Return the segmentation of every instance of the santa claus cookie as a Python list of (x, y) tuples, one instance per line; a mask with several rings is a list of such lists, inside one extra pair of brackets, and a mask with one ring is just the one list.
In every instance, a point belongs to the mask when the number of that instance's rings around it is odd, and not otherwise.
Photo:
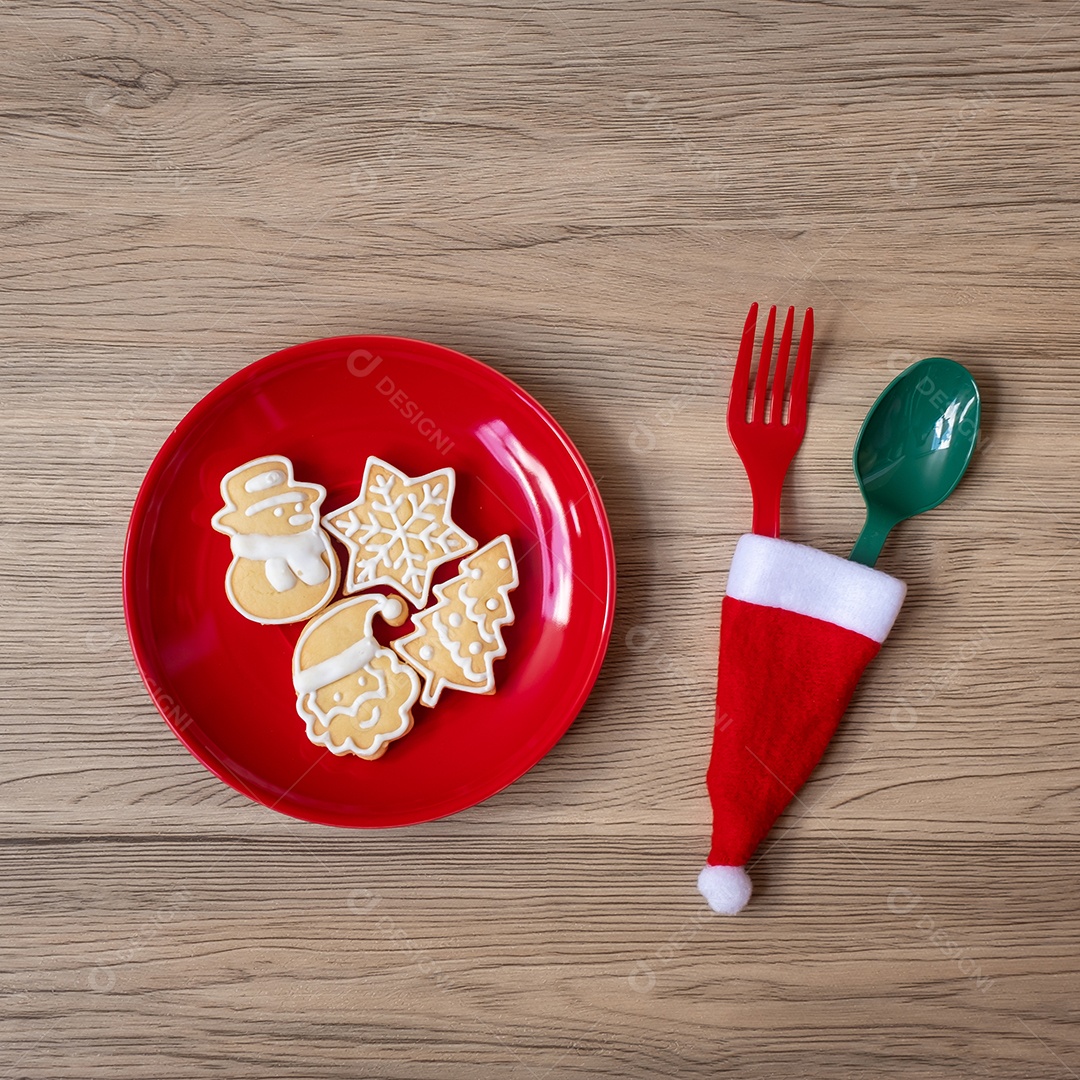
[(495, 690), (493, 663), (507, 653), (501, 629), (515, 620), (508, 594), (519, 584), (516, 562), (509, 537), (504, 534), (460, 563), (458, 576), (434, 588), (437, 604), (414, 616), (415, 631), (393, 642), (391, 646), (423, 675), (425, 682), (421, 700), (424, 705), (433, 706), (445, 687), (480, 694), (490, 694)]
[(417, 674), (374, 638), (371, 628), (376, 612), (390, 625), (400, 625), (407, 618), (407, 608), (397, 597), (369, 594), (338, 601), (308, 623), (298, 640), (293, 657), (293, 681), (297, 696), (297, 709), (306, 726), (308, 737), (337, 755), (349, 753), (370, 760), (381, 757), (390, 742), (404, 736), (412, 726), (411, 709), (421, 691)]
[(377, 457), (368, 457), (360, 495), (352, 502), (323, 516), (323, 526), (348, 547), (350, 558), (344, 584), (347, 594), (362, 591), (379, 584), (396, 589), (417, 606), (426, 604), (434, 570), (441, 564), (475, 549), (478, 543), (453, 523), (450, 514), (455, 485), (455, 471), (449, 467), (413, 479)]
[(231, 604), (246, 617), (261, 624), (291, 623), (310, 617), (330, 600), (337, 588), (339, 569), (329, 538), (320, 526), (319, 511), (326, 493), (321, 485), (295, 481), (292, 462), (284, 456), (267, 456), (250, 461), (229, 472), (220, 483), (225, 506), (212, 517), (212, 528), (230, 537), (233, 557), (226, 574), (226, 591)]

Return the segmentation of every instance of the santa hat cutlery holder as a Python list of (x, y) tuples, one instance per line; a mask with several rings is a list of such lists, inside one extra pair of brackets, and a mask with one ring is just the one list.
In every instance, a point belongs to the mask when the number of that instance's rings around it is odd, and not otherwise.
[(707, 864), (698, 878), (698, 887), (715, 912), (736, 914), (750, 898), (751, 884), (745, 866), (777, 818), (796, 795), (823, 754), (849, 702), (862, 673), (887, 636), (905, 598), (905, 583), (881, 572), (813, 548), (770, 537), (748, 534), (739, 539), (732, 561), (722, 612), (716, 719), (707, 783), (713, 812), (712, 842)]

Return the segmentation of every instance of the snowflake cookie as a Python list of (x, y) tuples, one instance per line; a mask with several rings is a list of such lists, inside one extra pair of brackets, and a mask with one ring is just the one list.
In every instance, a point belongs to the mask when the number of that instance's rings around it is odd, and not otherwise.
[(306, 625), (294, 649), (292, 672), (298, 712), (312, 742), (324, 746), (336, 755), (352, 754), (371, 761), (383, 755), (389, 743), (405, 735), (412, 726), (411, 709), (421, 690), (416, 673), (376, 640), (371, 629), (376, 613), (391, 625), (400, 625), (407, 617), (406, 606), (398, 597), (369, 594), (338, 601)]
[(245, 617), (261, 624), (280, 624), (300, 621), (314, 614), (329, 601), (338, 587), (338, 562), (327, 535), (320, 526), (319, 511), (326, 492), (321, 485), (295, 480), (291, 459), (280, 455), (256, 458), (230, 471), (221, 481), (222, 508), (212, 517), (212, 528), (230, 537), (233, 558), (226, 573), (225, 585), (229, 602)]
[(519, 584), (516, 562), (509, 537), (504, 534), (461, 562), (458, 576), (434, 588), (437, 604), (414, 615), (415, 631), (390, 643), (392, 648), (423, 675), (425, 682), (420, 699), (425, 706), (434, 706), (445, 687), (484, 695), (495, 690), (493, 663), (507, 653), (501, 629), (515, 620), (508, 594)]
[(455, 525), (450, 516), (456, 473), (449, 467), (413, 479), (374, 455), (367, 460), (360, 496), (353, 502), (323, 516), (322, 525), (348, 547), (350, 558), (344, 584), (346, 593), (360, 592), (381, 583), (397, 590), (419, 607), (426, 604), (435, 568), (476, 548), (478, 542)]

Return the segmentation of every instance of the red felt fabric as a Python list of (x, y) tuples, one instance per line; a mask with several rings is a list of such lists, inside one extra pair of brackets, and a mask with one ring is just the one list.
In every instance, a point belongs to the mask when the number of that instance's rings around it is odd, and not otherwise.
[(721, 641), (713, 748), (707, 779), (714, 817), (712, 845), (708, 861), (711, 865), (745, 865), (772, 825), (805, 782), (827, 746), (849, 702), (862, 671), (880, 648), (878, 643), (858, 633), (812, 617), (725, 597), (722, 604)]

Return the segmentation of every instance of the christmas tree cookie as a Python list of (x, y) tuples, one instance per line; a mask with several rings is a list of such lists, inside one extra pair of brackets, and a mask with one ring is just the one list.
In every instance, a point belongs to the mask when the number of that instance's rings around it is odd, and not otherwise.
[(450, 516), (456, 473), (449, 467), (413, 479), (374, 455), (368, 458), (359, 496), (352, 502), (323, 516), (323, 526), (348, 547), (350, 558), (344, 584), (346, 593), (361, 592), (375, 585), (385, 585), (395, 589), (417, 606), (426, 605), (434, 570), (441, 564), (476, 549), (477, 542), (454, 524)]
[(493, 693), (495, 686), (493, 663), (507, 653), (501, 630), (515, 619), (508, 594), (518, 586), (517, 566), (509, 537), (504, 534), (462, 561), (457, 576), (435, 588), (436, 604), (414, 616), (415, 631), (391, 643), (394, 650), (418, 670), (425, 680), (420, 699), (423, 705), (435, 706), (443, 689), (448, 688), (481, 694)]
[(348, 753), (370, 760), (381, 757), (390, 742), (404, 736), (412, 726), (411, 709), (421, 690), (416, 673), (376, 640), (371, 630), (376, 613), (391, 625), (401, 625), (408, 615), (402, 600), (374, 593), (338, 601), (307, 624), (296, 644), (293, 657), (293, 682), (297, 697), (297, 711), (305, 723), (308, 738), (339, 756)]

